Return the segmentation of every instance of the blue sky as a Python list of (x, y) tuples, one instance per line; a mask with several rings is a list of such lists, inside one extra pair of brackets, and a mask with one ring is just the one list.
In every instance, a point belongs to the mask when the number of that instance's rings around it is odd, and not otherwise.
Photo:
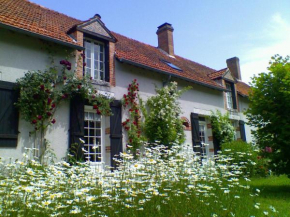
[(33, 2), (81, 20), (87, 20), (97, 13), (101, 15), (103, 21), (109, 29), (113, 31), (154, 46), (157, 46), (157, 37), (156, 33), (157, 27), (165, 22), (171, 23), (174, 28), (174, 44), (175, 54), (187, 58), (215, 69), (221, 69), (226, 67), (226, 59), (236, 56), (240, 58), (242, 78), (245, 82), (249, 82), (253, 74), (257, 74), (265, 71), (271, 56), (278, 53), (284, 56), (290, 55), (290, 0), (284, 0), (272, 1), (268, 0), (206, 0), (202, 1), (192, 0), (102, 0), (30, 0)]

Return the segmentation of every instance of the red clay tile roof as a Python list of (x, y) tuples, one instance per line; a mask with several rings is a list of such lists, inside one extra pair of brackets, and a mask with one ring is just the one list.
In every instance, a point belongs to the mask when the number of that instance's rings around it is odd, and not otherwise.
[(0, 23), (17, 28), (38, 34), (58, 40), (71, 44), (78, 45), (74, 40), (65, 33), (73, 26), (81, 22), (81, 21), (75, 19), (41, 6), (28, 1), (29, 0), (0, 0)]
[[(168, 73), (198, 83), (210, 86), (214, 88), (225, 89), (220, 85), (207, 76), (216, 72), (216, 70), (210, 68), (187, 59), (185, 59), (176, 55), (175, 58), (171, 58), (158, 48), (139, 42), (116, 33), (112, 34), (117, 38), (118, 42), (116, 44), (116, 57), (125, 60), (153, 69)], [(41, 6), (30, 2), (27, 0), (0, 0), (0, 23), (37, 34), (58, 40), (64, 42), (77, 45), (72, 38), (68, 36), (67, 31), (76, 25), (83, 23), (82, 21), (75, 19)], [(174, 69), (160, 60), (165, 60), (177, 66), (183, 70), (181, 71)]]
[[(208, 85), (220, 89), (225, 89), (220, 85), (211, 79), (206, 75), (208, 74), (216, 72), (216, 70), (210, 68), (179, 56), (175, 55), (175, 58), (170, 57), (158, 48), (143, 43), (126, 37), (116, 33), (112, 34), (117, 38), (118, 42), (116, 44), (116, 57), (121, 60), (126, 60), (135, 63), (139, 65), (169, 73), (176, 76), (185, 78), (192, 81)], [(182, 69), (182, 71), (176, 70), (164, 63), (164, 60), (169, 62)]]
[(251, 87), (245, 83), (241, 81), (238, 81), (236, 84), (237, 91), (240, 95), (245, 96), (249, 96), (250, 90), (251, 92)]
[(214, 79), (216, 79), (222, 77), (227, 70), (229, 68), (226, 68), (222, 69), (218, 71), (214, 72), (210, 74), (208, 74), (209, 78)]

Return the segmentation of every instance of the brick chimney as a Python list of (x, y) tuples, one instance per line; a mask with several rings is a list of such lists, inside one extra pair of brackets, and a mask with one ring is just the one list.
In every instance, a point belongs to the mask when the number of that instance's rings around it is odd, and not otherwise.
[(156, 33), (158, 36), (158, 48), (159, 48), (168, 53), (169, 55), (174, 56), (174, 52), (173, 37), (173, 32), (174, 30), (171, 24), (167, 23), (163, 23), (165, 24), (160, 25)]
[(231, 58), (226, 60), (227, 65), (232, 74), (236, 79), (241, 80), (241, 74), (240, 69), (239, 58), (237, 57), (233, 57)]

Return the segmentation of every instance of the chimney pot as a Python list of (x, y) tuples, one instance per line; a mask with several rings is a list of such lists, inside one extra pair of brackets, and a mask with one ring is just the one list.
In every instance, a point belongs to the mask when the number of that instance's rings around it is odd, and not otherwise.
[(228, 67), (232, 74), (236, 79), (241, 80), (241, 74), (240, 69), (239, 58), (237, 57), (234, 57), (230, 58), (226, 60), (227, 66)]
[(101, 19), (101, 16), (99, 14), (95, 14), (94, 17), (95, 18)]
[(163, 23), (165, 24), (160, 25), (156, 33), (158, 36), (158, 48), (159, 48), (168, 53), (169, 55), (174, 56), (174, 51), (173, 36), (173, 32), (174, 30), (171, 24), (167, 23)]

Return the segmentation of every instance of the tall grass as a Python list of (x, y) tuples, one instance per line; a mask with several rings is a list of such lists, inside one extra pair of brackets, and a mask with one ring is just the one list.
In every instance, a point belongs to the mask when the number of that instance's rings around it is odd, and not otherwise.
[(248, 180), (242, 173), (240, 167), (235, 164), (231, 165), (231, 159), (222, 155), (211, 159), (203, 160), (201, 165), (201, 159), (192, 152), (192, 147), (188, 146), (179, 147), (174, 145), (170, 151), (161, 145), (153, 148), (147, 147), (142, 155), (138, 160), (134, 160), (132, 155), (127, 153), (121, 153), (122, 159), (116, 159), (120, 164), (119, 169), (113, 171), (109, 170), (98, 170), (87, 163), (80, 163), (76, 165), (71, 165), (66, 162), (61, 162), (44, 166), (39, 164), (36, 160), (30, 159), (26, 154), (23, 161), (19, 161), (7, 163), (1, 162), (0, 183), (0, 216), (127, 216), (244, 216), (263, 216), (267, 214), (277, 216), (273, 210), (260, 208), (260, 204), (256, 202), (259, 190), (251, 189), (247, 183), (241, 184), (240, 180)]

